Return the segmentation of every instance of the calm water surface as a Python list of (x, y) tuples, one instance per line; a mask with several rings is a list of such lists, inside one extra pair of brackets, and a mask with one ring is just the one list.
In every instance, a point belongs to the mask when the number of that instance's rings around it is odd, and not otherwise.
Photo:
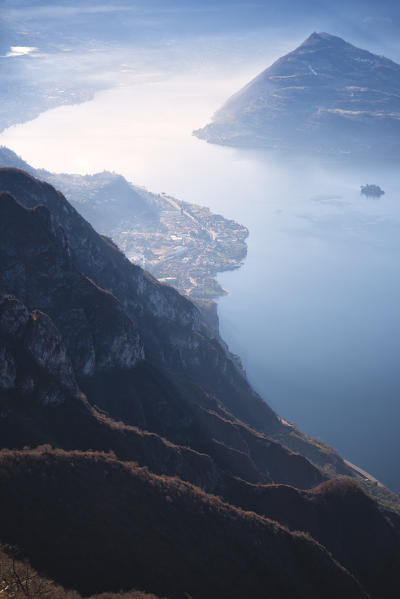
[[(24, 125), (11, 128), (0, 137), (0, 142), (21, 154), (31, 165), (64, 172), (94, 172), (105, 169), (122, 173), (133, 182), (158, 192), (164, 191), (183, 200), (202, 204), (249, 227), (248, 258), (240, 270), (220, 275), (219, 280), (230, 293), (220, 301), (221, 332), (232, 350), (241, 356), (251, 382), (275, 410), (307, 432), (331, 444), (344, 455), (400, 492), (400, 474), (397, 459), (400, 453), (400, 271), (400, 191), (397, 170), (380, 166), (318, 165), (315, 161), (279, 159), (267, 155), (211, 146), (192, 137), (190, 131), (204, 124), (223, 99), (241, 84), (240, 80), (207, 82), (177, 78), (99, 94), (93, 101), (79, 106), (57, 108)], [(379, 201), (360, 197), (360, 184), (377, 183), (387, 191)]]

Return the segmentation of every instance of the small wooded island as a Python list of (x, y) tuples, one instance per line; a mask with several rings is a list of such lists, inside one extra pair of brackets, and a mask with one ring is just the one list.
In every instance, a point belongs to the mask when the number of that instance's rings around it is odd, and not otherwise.
[(364, 196), (378, 198), (385, 194), (384, 190), (379, 186), (374, 184), (367, 184), (361, 186), (361, 195), (366, 195)]

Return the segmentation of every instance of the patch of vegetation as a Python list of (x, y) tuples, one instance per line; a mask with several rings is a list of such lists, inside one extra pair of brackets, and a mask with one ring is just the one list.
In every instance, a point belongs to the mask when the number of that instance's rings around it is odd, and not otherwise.
[[(82, 599), (78, 592), (71, 590), (67, 590), (50, 579), (38, 573), (30, 564), (28, 560), (18, 559), (18, 553), (14, 548), (6, 547), (0, 550), (0, 596), (4, 599)], [(159, 599), (154, 595), (139, 591), (133, 590), (126, 593), (104, 593), (87, 597), (84, 599)]]
[(37, 570), (66, 588), (72, 588), (85, 595), (138, 588), (156, 594), (181, 599), (189, 595), (196, 599), (238, 599), (263, 596), (267, 588), (270, 599), (295, 596), (304, 599), (336, 599), (341, 593), (349, 599), (363, 599), (365, 595), (353, 578), (338, 564), (324, 548), (303, 532), (290, 532), (276, 522), (232, 506), (179, 479), (155, 475), (131, 463), (123, 463), (113, 456), (94, 452), (66, 452), (45, 447), (40, 449), (16, 451), (4, 450), (0, 453), (0, 534), (3, 542), (19, 548)]

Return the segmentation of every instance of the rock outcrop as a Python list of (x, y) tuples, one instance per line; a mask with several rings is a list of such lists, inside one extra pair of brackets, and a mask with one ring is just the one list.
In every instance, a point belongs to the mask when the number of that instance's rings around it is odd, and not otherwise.
[(12, 391), (23, 397), (33, 393), (39, 405), (57, 404), (65, 402), (66, 397), (80, 398), (80, 393), (73, 369), (60, 334), (51, 319), (45, 314), (36, 309), (30, 313), (24, 305), (13, 296), (0, 296), (0, 389), (3, 393)]
[[(322, 473), (305, 458), (286, 449), (278, 443), (243, 425), (221, 401), (209, 396), (200, 385), (195, 386), (180, 375), (176, 383), (173, 376), (165, 371), (160, 362), (147, 356), (146, 364), (140, 365), (145, 358), (141, 338), (130, 317), (116, 298), (108, 291), (103, 290), (77, 270), (72, 261), (68, 239), (45, 206), (39, 205), (34, 208), (25, 208), (8, 194), (0, 194), (0, 293), (11, 293), (20, 297), (30, 310), (40, 310), (52, 318), (60, 332), (79, 384), (91, 403), (107, 410), (111, 417), (156, 433), (179, 445), (188, 445), (197, 451), (209, 455), (222, 470), (247, 478), (253, 482), (288, 482), (308, 489), (325, 479)], [(50, 328), (50, 320), (42, 313), (35, 322), (35, 342), (39, 349), (40, 331), (45, 341), (45, 323)], [(46, 341), (46, 348), (42, 352), (42, 363), (50, 365), (52, 356), (57, 359), (56, 343), (49, 353), (50, 342)], [(166, 286), (167, 298), (171, 292), (176, 303), (181, 300), (191, 308), (192, 304)], [(165, 304), (164, 287), (150, 279), (148, 285), (153, 285)], [(212, 368), (221, 368), (221, 378), (227, 375), (218, 359)], [(186, 348), (181, 334), (181, 347), (190, 357), (193, 347)], [(153, 316), (154, 320), (167, 318), (158, 310)], [(163, 332), (163, 342), (171, 343), (166, 328)], [(190, 322), (186, 334), (191, 337), (194, 324)], [(167, 314), (171, 319), (174, 306), (168, 305)], [(199, 333), (204, 347), (210, 341)], [(11, 363), (5, 375), (13, 369)], [(194, 314), (198, 317), (198, 311), (193, 307)], [(147, 274), (141, 273), (144, 281)]]
[[(0, 272), (0, 288), (2, 292), (13, 294), (32, 308), (37, 307), (49, 314), (55, 321), (63, 336), (77, 375), (90, 375), (96, 372), (118, 368), (131, 368), (144, 357), (143, 346), (137, 330), (116, 299), (109, 293), (100, 288), (74, 268), (69, 255), (68, 243), (60, 226), (53, 223), (49, 210), (41, 205), (32, 210), (28, 210), (19, 204), (8, 194), (1, 194), (0, 199), (0, 254), (2, 266)], [(36, 326), (45, 326), (39, 318)]]

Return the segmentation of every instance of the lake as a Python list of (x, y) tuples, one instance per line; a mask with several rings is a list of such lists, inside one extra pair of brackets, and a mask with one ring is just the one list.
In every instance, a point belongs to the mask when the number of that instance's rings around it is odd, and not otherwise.
[[(265, 153), (242, 151), (209, 145), (191, 136), (191, 131), (205, 124), (221, 102), (247, 80), (248, 73), (229, 79), (180, 76), (151, 80), (101, 93), (88, 103), (51, 110), (29, 123), (10, 128), (0, 136), (0, 143), (10, 147), (34, 166), (60, 172), (92, 173), (106, 169), (119, 172), (132, 182), (156, 192), (165, 192), (182, 200), (202, 204), (249, 227), (248, 259), (240, 270), (221, 274), (218, 280), (230, 293), (219, 301), (221, 332), (233, 352), (240, 354), (251, 383), (280, 415), (297, 424), (302, 430), (329, 443), (350, 460), (371, 473), (394, 490), (400, 491), (400, 473), (397, 462), (400, 451), (399, 423), (400, 419), (400, 193), (397, 170), (388, 166), (360, 166), (319, 164), (317, 160), (278, 158)], [(378, 201), (360, 196), (360, 184), (377, 183), (387, 192)]]

